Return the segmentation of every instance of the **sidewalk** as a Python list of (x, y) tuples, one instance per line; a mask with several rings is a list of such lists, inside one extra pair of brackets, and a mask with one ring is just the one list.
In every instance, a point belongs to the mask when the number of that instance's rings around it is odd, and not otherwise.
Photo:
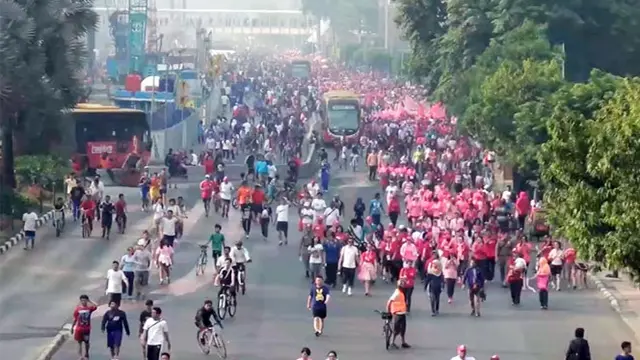
[[(626, 275), (621, 273), (619, 278), (609, 278), (605, 276), (608, 272), (601, 272), (597, 274), (589, 274), (589, 279), (594, 282), (597, 288), (608, 301), (612, 309), (617, 312), (630, 329), (635, 336), (637, 342), (640, 342), (640, 289), (634, 285)], [(630, 341), (632, 339), (620, 339)]]

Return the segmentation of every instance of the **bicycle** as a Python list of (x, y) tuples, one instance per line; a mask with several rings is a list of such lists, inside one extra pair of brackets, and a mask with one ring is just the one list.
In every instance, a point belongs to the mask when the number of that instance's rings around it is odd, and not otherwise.
[(206, 267), (208, 260), (207, 252), (208, 248), (208, 245), (204, 244), (200, 244), (202, 245), (199, 245), (200, 249), (200, 253), (197, 260), (196, 265), (196, 276), (203, 275), (204, 275), (206, 268)]
[(377, 310), (373, 311), (379, 314), (380, 314), (382, 320), (384, 320), (383, 329), (383, 334), (385, 341), (385, 347), (388, 351), (391, 345), (391, 340), (393, 333), (391, 325), (392, 315), (391, 313)]
[(230, 289), (228, 285), (222, 285), (222, 289), (218, 297), (218, 302), (217, 306), (218, 314), (223, 321), (228, 313), (232, 317), (234, 317), (236, 313), (237, 309), (236, 301), (235, 297), (230, 294), (229, 291)]
[(200, 329), (197, 333), (197, 342), (201, 350), (205, 355), (209, 355), (211, 350), (212, 346), (216, 348), (219, 358), (224, 359), (227, 357), (226, 345), (222, 336), (219, 332), (214, 329), (214, 326), (204, 329)]
[(237, 271), (238, 276), (237, 274), (236, 290), (240, 292), (243, 295), (245, 295), (246, 289), (246, 283), (245, 285), (246, 276), (245, 265), (243, 264), (238, 264)]
[(91, 236), (92, 228), (91, 224), (90, 223), (89, 217), (86, 216), (86, 211), (85, 211), (82, 216), (82, 225), (81, 223), (82, 231), (82, 236), (83, 238), (87, 238)]
[(54, 225), (56, 232), (56, 237), (60, 237), (65, 225), (63, 218), (64, 215), (63, 210), (56, 210), (54, 213)]

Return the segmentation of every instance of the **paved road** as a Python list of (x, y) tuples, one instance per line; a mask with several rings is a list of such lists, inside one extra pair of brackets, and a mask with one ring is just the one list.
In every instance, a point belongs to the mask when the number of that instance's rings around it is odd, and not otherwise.
[[(129, 228), (127, 234), (120, 236), (113, 235), (110, 241), (99, 238), (98, 231), (94, 230), (92, 238), (82, 239), (78, 225), (69, 222), (63, 237), (57, 239), (51, 228), (46, 225), (39, 230), (35, 250), (26, 252), (18, 246), (0, 257), (0, 348), (6, 358), (19, 359), (33, 357), (57, 332), (68, 319), (80, 293), (96, 294), (102, 291), (104, 284), (104, 273), (113, 259), (120, 259), (126, 247), (132, 244), (142, 231), (151, 224), (150, 214), (138, 211), (138, 191), (134, 188), (107, 188), (105, 192), (113, 197), (122, 192), (129, 200)], [(181, 194), (186, 197), (187, 204), (198, 198), (196, 191), (181, 190)], [(169, 196), (176, 192), (172, 189)]]
[[(305, 307), (307, 284), (302, 275), (302, 265), (298, 262), (295, 241), (287, 247), (277, 247), (275, 235), (265, 244), (256, 233), (247, 241), (255, 262), (249, 268), (248, 294), (240, 298), (237, 317), (226, 321), (225, 335), (231, 360), (269, 360), (296, 359), (301, 346), (310, 346), (314, 358), (321, 358), (331, 349), (338, 351), (341, 359), (386, 359), (390, 356), (384, 351), (381, 333), (381, 322), (371, 310), (382, 308), (392, 290), (387, 284), (376, 287), (372, 298), (365, 298), (359, 286), (351, 298), (336, 292), (330, 305), (326, 334), (317, 339), (312, 333), (309, 313)], [(533, 293), (525, 293), (521, 308), (511, 308), (506, 290), (491, 285), (481, 318), (470, 318), (463, 294), (459, 294), (453, 306), (444, 303), (440, 318), (431, 318), (426, 297), (420, 290), (414, 296), (414, 310), (409, 321), (408, 341), (414, 346), (408, 351), (395, 351), (394, 359), (447, 359), (453, 357), (457, 344), (466, 343), (476, 359), (487, 359), (496, 352), (504, 359), (559, 359), (576, 326), (586, 327), (594, 359), (608, 359), (618, 352), (619, 342), (633, 338), (630, 331), (595, 291), (551, 293), (550, 311), (542, 312)], [(153, 296), (163, 309), (170, 328), (174, 358), (203, 358), (195, 343), (195, 330), (191, 322), (196, 310), (206, 298), (216, 297), (208, 276), (197, 278), (192, 270), (198, 251), (195, 244), (208, 236), (212, 221), (201, 219), (188, 233), (176, 256), (175, 274), (181, 278), (167, 288), (156, 290)], [(368, 200), (376, 190), (368, 185), (363, 174), (335, 180), (334, 188), (351, 204), (358, 195)], [(92, 360), (108, 360), (104, 336), (95, 331)], [(223, 223), (228, 240), (241, 237), (238, 215), (234, 214)], [(138, 341), (133, 337), (124, 341), (122, 359), (139, 357)], [(75, 360), (75, 344), (68, 342), (53, 360)], [(126, 304), (131, 317), (136, 319), (141, 306), (134, 304)]]

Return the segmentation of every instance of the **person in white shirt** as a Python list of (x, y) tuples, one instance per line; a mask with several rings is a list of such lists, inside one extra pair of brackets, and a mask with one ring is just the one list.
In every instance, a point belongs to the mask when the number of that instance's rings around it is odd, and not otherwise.
[(322, 199), (322, 194), (318, 193), (316, 197), (311, 203), (311, 207), (314, 211), (315, 212), (313, 222), (317, 222), (318, 218), (319, 217), (324, 215), (325, 210), (327, 207), (327, 205), (324, 199)]
[(268, 165), (268, 175), (269, 181), (270, 181), (276, 177), (277, 173), (277, 167), (272, 163)]
[(314, 180), (313, 180), (308, 184), (306, 185), (307, 191), (311, 196), (312, 197), (316, 197), (317, 195), (320, 191), (320, 187), (318, 183)]
[(210, 136), (206, 138), (205, 143), (205, 148), (210, 152), (214, 150), (215, 150), (216, 144), (216, 139), (211, 136)]
[(340, 218), (339, 209), (335, 208), (333, 206), (326, 208), (323, 214), (325, 221), (326, 228), (328, 229), (335, 225), (336, 223), (340, 224)]
[(343, 284), (342, 293), (346, 292), (350, 297), (352, 294), (352, 286), (353, 288), (356, 273), (356, 269), (358, 265), (359, 252), (358, 248), (354, 244), (352, 238), (349, 238), (346, 245), (341, 249), (338, 265), (338, 271), (342, 273), (343, 277)]
[(556, 241), (553, 244), (553, 249), (549, 253), (548, 258), (550, 259), (551, 281), (552, 281), (551, 286), (555, 288), (558, 292), (560, 289), (560, 283), (564, 262), (564, 252), (561, 247), (560, 242)]
[(24, 213), (22, 218), (23, 224), (24, 239), (25, 245), (24, 249), (26, 250), (34, 248), (35, 239), (38, 219), (39, 219), (38, 215), (32, 210), (31, 211)]
[(276, 208), (276, 229), (278, 233), (279, 245), (283, 245), (283, 237), (284, 239), (284, 245), (288, 244), (288, 221), (289, 203), (286, 198), (282, 198), (279, 205)]
[(173, 247), (174, 242), (176, 237), (176, 228), (179, 221), (174, 215), (172, 211), (168, 209), (166, 216), (161, 219), (160, 226), (162, 233), (162, 241), (166, 243), (169, 246)]
[(308, 246), (309, 258), (309, 266), (310, 276), (313, 280), (319, 276), (321, 276), (326, 263), (326, 259), (323, 245), (320, 239), (316, 237), (313, 241), (313, 245)]
[(198, 154), (196, 154), (192, 149), (190, 155), (191, 158), (190, 165), (195, 166), (201, 165), (199, 163), (199, 159)]
[(231, 140), (227, 138), (223, 141), (222, 146), (223, 155), (225, 159), (230, 159), (231, 157)]
[(171, 352), (171, 343), (169, 335), (169, 329), (166, 321), (161, 318), (162, 312), (161, 308), (157, 307), (153, 307), (151, 314), (151, 317), (146, 320), (142, 327), (141, 342), (145, 348), (146, 360), (156, 360), (160, 359), (162, 348), (165, 343), (167, 344), (167, 351)]
[(246, 280), (247, 272), (245, 264), (252, 261), (249, 254), (248, 250), (243, 245), (242, 241), (237, 241), (235, 246), (231, 248), (229, 255), (234, 260), (231, 262), (235, 263), (234, 270), (238, 272), (243, 271), (245, 272), (245, 282)]
[(113, 261), (112, 268), (107, 271), (106, 280), (106, 294), (109, 298), (108, 303), (115, 302), (119, 307), (122, 299), (123, 287), (123, 282), (126, 287), (130, 286), (128, 280), (123, 271), (120, 270), (120, 265), (118, 261)]
[(454, 357), (450, 359), (453, 360), (476, 360), (474, 359), (476, 358), (465, 355), (467, 354), (467, 350), (466, 345), (459, 345), (457, 349), (457, 355)]
[(153, 216), (153, 220), (156, 226), (156, 233), (160, 235), (160, 228), (161, 220), (164, 218), (165, 214), (165, 209), (161, 198), (158, 198), (154, 204), (153, 205), (152, 209), (154, 213)]
[(220, 184), (219, 189), (220, 192), (219, 195), (222, 202), (222, 217), (228, 217), (229, 209), (231, 202), (232, 198), (232, 194), (234, 190), (233, 184), (229, 181), (227, 177), (225, 176)]
[(397, 195), (399, 191), (399, 189), (395, 181), (391, 181), (390, 183), (385, 190), (386, 194), (386, 197), (387, 205), (390, 203), (391, 199)]
[[(90, 184), (89, 188), (89, 192), (92, 198), (96, 204), (101, 204), (103, 199), (105, 190), (104, 183), (101, 181), (99, 176), (96, 176)], [(101, 211), (99, 206), (96, 206), (96, 219), (100, 220)]]

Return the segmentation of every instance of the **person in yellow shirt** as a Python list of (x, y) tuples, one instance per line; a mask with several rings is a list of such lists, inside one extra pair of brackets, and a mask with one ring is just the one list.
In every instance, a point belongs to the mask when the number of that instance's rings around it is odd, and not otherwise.
[(405, 338), (407, 322), (407, 305), (405, 300), (405, 296), (402, 290), (404, 286), (404, 280), (398, 280), (397, 286), (387, 303), (386, 307), (388, 312), (392, 314), (393, 328), (392, 347), (399, 348), (395, 343), (398, 334), (401, 338), (401, 348), (410, 348), (410, 345), (406, 342)]
[(160, 180), (156, 173), (154, 174), (151, 179), (149, 196), (152, 202), (153, 203), (154, 203), (161, 197), (160, 190)]
[(378, 157), (376, 153), (372, 151), (368, 155), (366, 159), (367, 165), (369, 169), (369, 179), (370, 181), (374, 181), (376, 180), (376, 176), (378, 165)]

